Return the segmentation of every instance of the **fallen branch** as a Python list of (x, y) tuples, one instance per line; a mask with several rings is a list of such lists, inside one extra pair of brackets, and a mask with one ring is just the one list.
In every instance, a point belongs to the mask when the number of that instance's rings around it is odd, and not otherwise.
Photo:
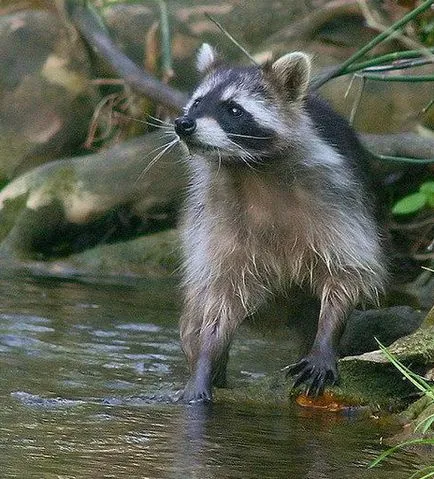
[(71, 21), (94, 50), (111, 65), (115, 72), (129, 85), (137, 92), (142, 94), (150, 98), (157, 103), (162, 104), (175, 111), (180, 111), (186, 102), (186, 96), (181, 92), (161, 82), (140, 68), (124, 54), (120, 50), (112, 40), (108, 36), (101, 25), (100, 21), (93, 11), (74, 0), (68, 0), (66, 4), (66, 8)]
[(378, 155), (392, 156), (397, 157), (407, 157), (423, 159), (432, 158), (434, 149), (434, 138), (424, 137), (412, 132), (406, 132), (408, 133), (385, 134), (365, 134), (361, 135), (361, 139), (367, 149)]

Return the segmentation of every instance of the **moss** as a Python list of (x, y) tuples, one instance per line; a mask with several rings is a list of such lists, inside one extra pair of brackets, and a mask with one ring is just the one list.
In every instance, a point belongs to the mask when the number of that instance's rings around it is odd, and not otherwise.
[(0, 211), (0, 241), (4, 240), (10, 232), (16, 223), (17, 219), (22, 212), (25, 208), (26, 203), (28, 196), (28, 192), (10, 199), (4, 200), (3, 207)]
[[(337, 403), (351, 407), (375, 410), (379, 409), (396, 412), (401, 411), (414, 399), (414, 389), (410, 383), (404, 381), (398, 370), (392, 365), (380, 363), (368, 363), (361, 365), (355, 362), (344, 362), (340, 361), (340, 372), (341, 378), (338, 386), (332, 387), (326, 390), (332, 394)], [(279, 404), (293, 402), (300, 394), (300, 390), (292, 389), (291, 380), (286, 378), (284, 374), (279, 371), (260, 380), (251, 383), (246, 386), (242, 386), (226, 389), (217, 389), (215, 394), (216, 400), (233, 401), (244, 401), (262, 404), (279, 403)]]
[(428, 417), (432, 414), (434, 414), (434, 404), (432, 399), (427, 396), (425, 396), (413, 403), (401, 414), (402, 418), (407, 421), (420, 421)]
[(259, 404), (270, 404), (274, 403), (283, 404), (288, 403), (297, 395), (296, 391), (291, 389), (289, 381), (286, 381), (284, 375), (280, 371), (261, 379), (242, 386), (237, 386), (220, 389), (216, 388), (214, 394), (216, 401), (233, 402), (244, 402)]
[(416, 362), (426, 364), (430, 362), (434, 362), (434, 326), (426, 326), (428, 327), (421, 328), (411, 335), (407, 336), (396, 341), (390, 348), (390, 352), (396, 356), (401, 361), (411, 360), (413, 363)]
[(391, 364), (363, 362), (355, 361), (340, 361), (341, 381), (336, 391), (358, 403), (389, 410), (396, 411), (401, 410), (411, 402), (414, 392), (414, 388), (408, 381), (404, 380), (399, 371)]
[(50, 176), (48, 176), (42, 188), (43, 192), (48, 196), (62, 199), (76, 191), (78, 182), (75, 169), (69, 165), (65, 165), (54, 170)]
[(89, 274), (122, 275), (127, 275), (135, 274), (148, 277), (165, 277), (173, 275), (179, 266), (179, 254), (178, 235), (175, 229), (144, 236), (133, 240), (111, 244), (102, 245), (71, 256), (65, 261), (73, 267)]
[(58, 234), (60, 224), (64, 223), (64, 213), (63, 200), (76, 189), (77, 180), (75, 170), (69, 166), (59, 168), (50, 176), (46, 179), (40, 187), (25, 187), (20, 195), (19, 183), (16, 189), (12, 189), (3, 202), (3, 206), (0, 212), (0, 229), (1, 253), (9, 255), (15, 255), (19, 258), (28, 259), (28, 258), (41, 259), (44, 255), (40, 257), (35, 253), (40, 246), (50, 242), (50, 238)]
[(58, 243), (61, 226), (64, 222), (63, 206), (59, 200), (54, 199), (50, 203), (43, 205), (37, 209), (29, 209), (25, 205), (15, 219), (15, 223), (1, 244), (1, 253), (14, 257), (19, 260), (35, 259), (40, 260), (45, 259), (46, 255), (45, 251), (49, 251), (51, 244), (54, 242)]

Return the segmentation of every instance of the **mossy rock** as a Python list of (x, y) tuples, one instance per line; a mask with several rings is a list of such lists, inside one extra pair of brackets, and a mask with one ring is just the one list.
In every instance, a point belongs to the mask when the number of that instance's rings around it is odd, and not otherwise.
[(55, 161), (30, 171), (11, 182), (0, 193), (0, 254), (4, 259), (22, 261), (57, 259), (108, 243), (122, 242), (174, 227), (186, 181), (181, 159), (185, 154), (179, 145), (175, 145), (158, 164), (152, 164), (155, 154), (166, 141), (158, 131), (134, 139), (95, 154)]
[[(337, 404), (343, 407), (367, 408), (374, 410), (393, 411), (397, 412), (402, 410), (414, 401), (415, 395), (418, 391), (389, 361), (381, 351), (375, 351), (361, 355), (343, 358), (339, 362), (340, 380), (339, 385), (328, 389)], [(286, 378), (284, 372), (277, 372), (269, 376), (243, 387), (216, 390), (216, 400), (231, 401), (244, 401), (264, 403), (284, 403), (293, 400), (300, 395), (300, 391), (292, 389), (290, 380)], [(419, 329), (411, 335), (398, 340), (390, 346), (389, 350), (397, 359), (405, 364), (410, 364), (415, 371), (427, 371), (434, 363), (434, 327)]]
[[(432, 397), (425, 395), (414, 403), (407, 409), (398, 416), (403, 425), (402, 431), (391, 437), (387, 438), (387, 444), (393, 447), (399, 445), (406, 449), (425, 457), (432, 458), (434, 450), (434, 425), (430, 420), (434, 415), (434, 401)], [(428, 424), (427, 420), (432, 425), (425, 429), (423, 425)], [(428, 443), (419, 443), (416, 441), (428, 441)], [(409, 444), (404, 443), (409, 442)]]

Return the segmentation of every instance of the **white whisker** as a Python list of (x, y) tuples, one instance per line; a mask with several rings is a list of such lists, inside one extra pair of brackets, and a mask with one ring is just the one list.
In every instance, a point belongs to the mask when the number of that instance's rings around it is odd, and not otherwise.
[(163, 130), (162, 135), (166, 136), (170, 136), (177, 137), (176, 133), (172, 130), (168, 130), (170, 131), (164, 131)]
[(158, 146), (147, 153), (142, 159), (143, 160), (144, 160), (154, 153), (158, 151), (159, 150), (163, 149), (167, 146), (172, 142), (172, 140)]
[(259, 159), (236, 143), (234, 142), (244, 153), (240, 155), (240, 158), (246, 166), (250, 168), (253, 172), (257, 173), (259, 171), (252, 165), (259, 165), (260, 163)]
[(252, 154), (242, 147), (237, 143), (233, 141), (228, 138), (228, 141), (234, 145), (241, 150), (244, 154), (240, 156), (241, 160), (249, 167), (253, 170), (256, 171), (251, 164), (250, 161), (255, 164), (255, 163), (258, 164), (258, 161)]
[(270, 136), (259, 137), (261, 136), (246, 135), (233, 133), (227, 133), (228, 136), (240, 137), (241, 138), (256, 139), (263, 140), (272, 139), (272, 137)]
[[(179, 142), (179, 141), (178, 137), (170, 142), (163, 145), (164, 149), (157, 154), (149, 163), (143, 171), (141, 172), (136, 181), (136, 183), (142, 179), (143, 177), (162, 156), (168, 151), (176, 144)], [(156, 151), (157, 149), (161, 149), (161, 147), (160, 147), (152, 151)]]
[(155, 123), (140, 119), (132, 117), (127, 115), (123, 115), (124, 118), (143, 124), (154, 127), (154, 128), (158, 128), (169, 131), (169, 130), (174, 128), (173, 127), (172, 125), (165, 125), (155, 124)]
[(173, 124), (169, 122), (164, 121), (160, 119), (149, 114), (147, 116), (157, 122), (162, 124), (163, 125), (173, 127)]

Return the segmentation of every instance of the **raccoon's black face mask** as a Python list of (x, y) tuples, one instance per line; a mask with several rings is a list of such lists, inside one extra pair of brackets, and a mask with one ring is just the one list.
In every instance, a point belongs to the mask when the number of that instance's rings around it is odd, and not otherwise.
[[(175, 131), (193, 150), (195, 146), (212, 150), (217, 148), (222, 156), (259, 155), (264, 154), (270, 149), (275, 138), (275, 134), (273, 130), (262, 125), (256, 120), (253, 114), (236, 101), (230, 98), (226, 99), (222, 96), (226, 89), (231, 87), (231, 83), (227, 81), (221, 83), (218, 88), (212, 90), (201, 97), (197, 97), (189, 107), (185, 115), (175, 120)], [(228, 74), (229, 70), (223, 73)]]

